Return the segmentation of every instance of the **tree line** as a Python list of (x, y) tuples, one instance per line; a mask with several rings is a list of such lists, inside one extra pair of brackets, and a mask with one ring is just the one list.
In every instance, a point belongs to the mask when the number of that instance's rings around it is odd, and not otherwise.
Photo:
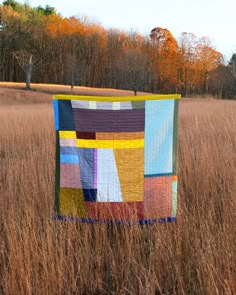
[(39, 83), (50, 83), (87, 86), (124, 89), (130, 89), (155, 93), (180, 93), (184, 96), (211, 94), (219, 97), (234, 98), (236, 94), (236, 54), (233, 54), (231, 60), (227, 63), (223, 60), (223, 55), (214, 49), (209, 39), (205, 37), (198, 38), (194, 34), (183, 32), (177, 41), (168, 29), (159, 27), (151, 29), (148, 37), (135, 32), (125, 32), (115, 29), (107, 29), (85, 17), (79, 18), (74, 17), (66, 18), (57, 13), (55, 8), (48, 5), (44, 7), (31, 7), (28, 3), (22, 4), (12, 0), (6, 0), (0, 6), (0, 80), (18, 82), (28, 80), (29, 88), (32, 74), (32, 82)]

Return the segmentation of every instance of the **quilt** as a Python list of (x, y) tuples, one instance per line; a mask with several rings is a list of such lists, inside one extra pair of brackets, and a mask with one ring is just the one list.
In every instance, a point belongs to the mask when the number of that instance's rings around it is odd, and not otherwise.
[(178, 107), (180, 95), (157, 95), (118, 97), (59, 95), (53, 96), (54, 116), (56, 142), (55, 219), (94, 223), (148, 224), (158, 222), (170, 222), (176, 220), (177, 202), (177, 141), (178, 119)]

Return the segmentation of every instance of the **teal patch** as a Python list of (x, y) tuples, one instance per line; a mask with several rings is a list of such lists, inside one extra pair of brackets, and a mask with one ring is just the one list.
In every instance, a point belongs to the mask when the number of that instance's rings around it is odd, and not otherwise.
[(178, 184), (177, 181), (173, 181), (172, 186), (172, 216), (174, 216), (175, 217), (177, 213), (177, 188)]

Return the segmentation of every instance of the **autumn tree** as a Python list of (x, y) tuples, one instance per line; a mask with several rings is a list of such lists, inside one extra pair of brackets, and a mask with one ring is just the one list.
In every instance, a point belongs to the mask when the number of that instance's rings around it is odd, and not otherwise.
[(216, 68), (223, 63), (223, 58), (222, 54), (218, 52), (212, 47), (209, 39), (205, 37), (197, 38), (194, 34), (183, 32), (179, 40), (179, 49), (178, 66), (179, 64), (178, 73), (178, 79), (180, 84), (181, 90), (184, 95), (195, 94), (203, 94), (208, 92), (208, 77), (209, 72)]
[(209, 39), (205, 37), (200, 38), (195, 50), (200, 72), (202, 73), (202, 80), (201, 82), (202, 86), (202, 92), (208, 93), (208, 85), (209, 71), (211, 71), (217, 68), (218, 66), (223, 64), (223, 58), (222, 54), (217, 51), (213, 48), (212, 49), (211, 43)]
[(194, 77), (196, 73), (195, 72), (195, 47), (197, 42), (197, 38), (194, 34), (190, 33), (183, 32), (179, 40), (178, 62), (178, 73), (177, 77), (178, 81), (178, 88), (180, 92), (184, 95), (187, 95), (192, 92), (196, 90), (197, 84)]
[(176, 40), (168, 29), (164, 29), (160, 27), (155, 27), (157, 28), (152, 29), (150, 34), (151, 42), (153, 46), (153, 54), (152, 71), (154, 75), (154, 79), (156, 83), (155, 91), (162, 92), (168, 92), (175, 82), (176, 72), (176, 66), (178, 45)]

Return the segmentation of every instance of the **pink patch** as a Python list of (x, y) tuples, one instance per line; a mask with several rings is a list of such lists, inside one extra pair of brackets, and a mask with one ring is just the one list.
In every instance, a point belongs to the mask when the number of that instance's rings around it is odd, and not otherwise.
[(82, 188), (80, 173), (80, 168), (78, 164), (73, 164), (61, 163), (60, 166), (60, 187), (67, 188)]
[(76, 139), (60, 139), (60, 146), (75, 147), (76, 147)]

